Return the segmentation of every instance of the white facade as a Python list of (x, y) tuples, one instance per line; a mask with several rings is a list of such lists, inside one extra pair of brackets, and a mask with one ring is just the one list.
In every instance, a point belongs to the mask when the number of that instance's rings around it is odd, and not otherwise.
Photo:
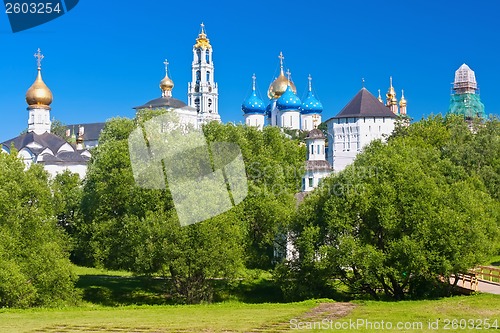
[(246, 114), (244, 115), (245, 123), (246, 125), (258, 128), (260, 130), (262, 130), (264, 126), (265, 122), (265, 118), (264, 114)]
[(199, 115), (197, 120), (202, 124), (212, 121), (221, 121), (218, 108), (218, 86), (214, 79), (214, 66), (212, 56), (213, 49), (205, 33), (203, 23), (201, 29), (201, 31), (193, 48), (192, 79), (188, 86), (188, 105), (196, 110)]
[(378, 139), (385, 140), (394, 130), (395, 126), (396, 116), (391, 109), (391, 104), (385, 105), (367, 90), (363, 87), (346, 106), (334, 117), (326, 121), (328, 137), (328, 161), (332, 165), (335, 172), (341, 171), (354, 161), (357, 154), (367, 145), (374, 140)]
[(29, 115), (28, 116), (28, 131), (32, 131), (38, 134), (42, 134), (46, 132), (50, 132), (51, 128), (50, 111), (50, 107), (46, 106), (38, 105), (28, 106)]
[(349, 117), (347, 118), (335, 118), (328, 121), (327, 124), (329, 139), (329, 153), (328, 160), (336, 172), (340, 171), (353, 162), (357, 154), (367, 145), (372, 141), (378, 139), (385, 140), (393, 131), (395, 127), (395, 118), (389, 117)]
[(301, 128), (300, 125), (300, 119), (301, 115), (299, 110), (293, 110), (279, 111), (278, 109), (277, 113), (278, 121), (277, 126), (283, 128), (298, 130)]
[(315, 188), (318, 187), (323, 178), (327, 177), (332, 171), (331, 165), (326, 160), (325, 149), (326, 151), (325, 142), (325, 138), (321, 130), (317, 129), (311, 130), (306, 138), (307, 157), (306, 166), (306, 171), (302, 183), (302, 191), (307, 192), (311, 191)]
[(321, 123), (321, 114), (315, 114), (302, 114), (301, 117), (301, 130), (306, 131), (310, 131), (318, 127)]

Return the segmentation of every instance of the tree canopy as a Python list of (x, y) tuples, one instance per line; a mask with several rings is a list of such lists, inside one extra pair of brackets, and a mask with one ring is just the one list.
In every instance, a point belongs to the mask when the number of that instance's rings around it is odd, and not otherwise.
[(78, 298), (74, 288), (75, 277), (72, 272), (69, 258), (69, 244), (68, 239), (62, 229), (58, 228), (54, 213), (51, 192), (48, 183), (48, 175), (41, 165), (33, 165), (25, 171), (25, 165), (13, 154), (0, 154), (0, 234), (2, 241), (0, 245), (0, 307), (7, 307), (52, 306), (66, 304), (70, 302), (75, 302)]
[(497, 250), (500, 224), (500, 207), (497, 191), (500, 159), (499, 122), (495, 120), (478, 125), (471, 130), (462, 119), (433, 117), (397, 130), (387, 143), (376, 141), (366, 147), (351, 166), (327, 179), (314, 193), (306, 198), (290, 231), (298, 252), (297, 258), (280, 267), (277, 274), (283, 281), (284, 291), (297, 298), (327, 295), (331, 280), (339, 279), (355, 293), (367, 293), (378, 299), (380, 289), (389, 297), (397, 299), (428, 296), (436, 292), (452, 274), (466, 272)]
[[(248, 179), (248, 195), (244, 201), (231, 210), (202, 222), (181, 228), (169, 186), (152, 189), (142, 188), (136, 184), (131, 166), (128, 137), (137, 126), (143, 127), (145, 123), (163, 113), (156, 111), (143, 111), (133, 120), (119, 118), (108, 121), (102, 133), (99, 146), (95, 148), (84, 184), (81, 209), (82, 219), (76, 226), (76, 241), (75, 260), (80, 263), (118, 269), (127, 269), (138, 273), (159, 274), (168, 280), (168, 295), (182, 302), (194, 303), (210, 299), (212, 294), (210, 280), (214, 278), (232, 278), (245, 264), (249, 267), (270, 268), (275, 264), (274, 248), (279, 235), (290, 220), (295, 204), (294, 195), (300, 188), (305, 153), (298, 141), (289, 139), (276, 128), (266, 128), (262, 132), (250, 127), (210, 123), (203, 128), (204, 135), (210, 147), (219, 142), (236, 143), (241, 150)], [(211, 200), (211, 196), (198, 197), (198, 201)], [(151, 141), (153, 133), (148, 133), (147, 138)], [(191, 209), (198, 209), (194, 201)], [(187, 165), (187, 169), (198, 167)]]

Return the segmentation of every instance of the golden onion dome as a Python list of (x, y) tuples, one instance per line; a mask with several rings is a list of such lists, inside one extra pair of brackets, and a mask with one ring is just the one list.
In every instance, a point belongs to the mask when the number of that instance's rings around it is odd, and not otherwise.
[(37, 77), (35, 81), (27, 91), (26, 94), (26, 101), (29, 106), (33, 106), (37, 105), (42, 106), (49, 106), (53, 100), (53, 96), (51, 91), (44, 82), (42, 78), (41, 71), (41, 67), (38, 67), (38, 72)]
[(280, 97), (286, 90), (289, 84), (291, 89), (296, 95), (296, 88), (293, 82), (285, 77), (283, 70), (281, 70), (280, 75), (273, 81), (269, 87), (268, 92), (268, 97), (271, 99), (276, 99)]
[(160, 82), (160, 89), (163, 91), (170, 91), (173, 89), (174, 85), (174, 84), (173, 80), (168, 77), (168, 73), (167, 72), (165, 76)]

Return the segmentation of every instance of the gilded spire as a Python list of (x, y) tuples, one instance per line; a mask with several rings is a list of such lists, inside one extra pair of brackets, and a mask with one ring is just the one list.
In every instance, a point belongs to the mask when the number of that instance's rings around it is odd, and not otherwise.
[(204, 29), (204, 24), (203, 21), (200, 25), (201, 27), (201, 31), (198, 36), (198, 37), (194, 46), (194, 48), (197, 48), (210, 49), (211, 47), (209, 39), (208, 39)]
[(402, 90), (402, 94), (399, 104), (400, 107), (405, 107), (407, 106), (407, 102), (404, 96), (404, 90)]
[(393, 88), (392, 76), (390, 76), (390, 86), (386, 95), (387, 99), (386, 100), (386, 104), (387, 106), (392, 105), (397, 105), (396, 93), (394, 87)]
[(44, 56), (41, 52), (40, 48), (38, 48), (37, 53), (33, 54), (37, 62), (37, 71), (38, 71), (36, 80), (28, 90), (26, 94), (26, 101), (29, 106), (36, 106), (49, 108), (49, 106), (52, 102), (53, 98), (52, 94), (50, 90), (44, 82), (42, 78), (41, 71), (41, 64)]
[(382, 90), (378, 89), (378, 99), (382, 104), (383, 102), (383, 100), (381, 96), (381, 91)]
[(160, 81), (160, 85), (159, 85), (162, 92), (162, 97), (171, 97), (172, 93), (171, 92), (174, 86), (174, 84), (173, 80), (169, 78), (168, 73), (168, 67), (169, 63), (167, 59), (166, 58), (164, 62), (165, 68), (165, 77)]

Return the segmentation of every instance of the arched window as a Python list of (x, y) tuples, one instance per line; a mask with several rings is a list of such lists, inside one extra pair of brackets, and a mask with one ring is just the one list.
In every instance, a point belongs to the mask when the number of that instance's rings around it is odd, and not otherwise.
[(207, 71), (206, 76), (206, 81), (208, 82), (212, 81), (210, 79), (210, 71)]
[(208, 107), (211, 107), (212, 103), (212, 99), (208, 99)]
[(210, 58), (209, 51), (207, 48), (206, 52), (206, 56), (205, 54), (206, 59), (206, 63), (210, 63)]
[(200, 100), (198, 96), (195, 100), (195, 107), (198, 112), (200, 111)]
[(201, 61), (201, 51), (199, 48), (197, 51), (197, 62), (200, 63)]
[(202, 72), (198, 71), (196, 73), (196, 83), (199, 83), (201, 80), (201, 73)]

